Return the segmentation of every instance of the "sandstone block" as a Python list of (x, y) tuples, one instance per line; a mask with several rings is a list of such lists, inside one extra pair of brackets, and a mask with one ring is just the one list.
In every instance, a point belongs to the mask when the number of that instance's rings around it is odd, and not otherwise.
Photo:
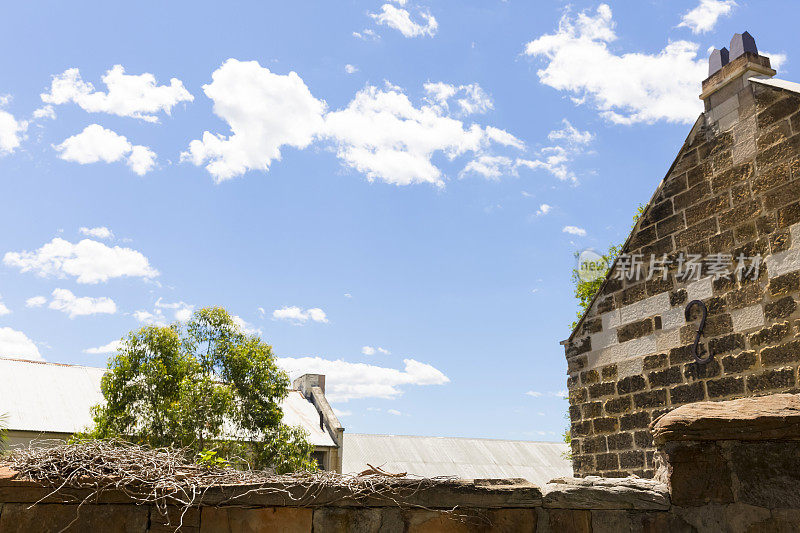
[(725, 373), (742, 373), (755, 367), (757, 360), (757, 356), (755, 351), (747, 351), (734, 355), (724, 356), (721, 360)]
[(591, 509), (616, 509), (661, 510), (669, 508), (669, 494), (666, 486), (653, 480), (633, 478), (625, 478), (613, 479), (594, 476), (588, 476), (584, 478), (561, 478), (553, 480), (544, 487), (543, 491), (544, 495), (543, 504), (544, 508)]

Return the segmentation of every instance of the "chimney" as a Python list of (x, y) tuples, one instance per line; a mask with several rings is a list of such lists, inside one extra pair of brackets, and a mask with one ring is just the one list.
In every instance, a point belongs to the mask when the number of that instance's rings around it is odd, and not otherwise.
[(299, 390), (305, 398), (311, 398), (311, 392), (313, 387), (319, 387), (322, 393), (325, 394), (325, 375), (317, 374), (305, 374), (293, 380), (293, 386), (295, 390)]
[(771, 67), (769, 58), (758, 54), (758, 50), (754, 38), (747, 32), (735, 34), (730, 43), (730, 48), (714, 49), (709, 58), (709, 77), (702, 82), (702, 91), (700, 98), (704, 101), (707, 125), (718, 131), (729, 130), (743, 118), (752, 114), (753, 94), (748, 80), (754, 77), (763, 79), (772, 77), (777, 73)]

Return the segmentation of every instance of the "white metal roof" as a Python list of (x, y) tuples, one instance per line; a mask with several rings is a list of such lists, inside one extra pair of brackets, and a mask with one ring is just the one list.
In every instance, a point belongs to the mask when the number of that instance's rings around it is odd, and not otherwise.
[[(106, 370), (98, 368), (14, 359), (0, 358), (0, 414), (8, 413), (8, 427), (12, 430), (48, 433), (74, 433), (92, 426), (90, 408), (104, 401), (100, 388), (100, 381)], [(336, 446), (326, 430), (320, 428), (320, 418), (314, 405), (303, 397), (301, 393), (293, 390), (281, 404), (285, 423), (292, 426), (302, 426), (309, 434), (308, 441), (315, 446)]]
[(764, 79), (754, 78), (750, 78), (749, 81), (773, 87), (790, 91), (797, 93), (800, 93), (800, 84), (784, 80), (774, 78)]
[(356, 473), (367, 469), (369, 464), (392, 473), (406, 473), (426, 477), (453, 476), (465, 479), (488, 478), (523, 478), (541, 486), (555, 478), (573, 475), (571, 463), (565, 456), (569, 451), (569, 446), (563, 443), (439, 437), (407, 436), (345, 433), (343, 448), (343, 473)]

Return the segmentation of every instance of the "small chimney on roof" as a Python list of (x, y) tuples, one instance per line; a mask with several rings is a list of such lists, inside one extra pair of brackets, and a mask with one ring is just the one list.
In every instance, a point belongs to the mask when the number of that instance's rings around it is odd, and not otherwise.
[(714, 49), (710, 56), (709, 61), (709, 76), (711, 76), (718, 71), (724, 66), (729, 63), (729, 52), (727, 48), (723, 47), (722, 49)]
[(702, 82), (702, 91), (700, 98), (705, 102), (706, 124), (720, 131), (726, 131), (739, 121), (741, 117), (748, 115), (753, 100), (752, 89), (748, 81), (751, 77), (764, 78), (772, 78), (777, 73), (771, 67), (769, 58), (758, 54), (758, 50), (754, 38), (747, 32), (735, 34), (730, 43), (730, 51), (725, 48), (713, 50), (709, 58), (709, 77)]
[(742, 34), (736, 33), (731, 40), (730, 45), (730, 59), (733, 60), (741, 56), (746, 52), (758, 55), (757, 47), (754, 38), (746, 31)]
[(319, 387), (324, 395), (325, 391), (325, 375), (317, 374), (305, 374), (293, 380), (293, 385), (294, 389), (300, 391), (308, 399), (311, 395), (311, 389), (314, 387)]

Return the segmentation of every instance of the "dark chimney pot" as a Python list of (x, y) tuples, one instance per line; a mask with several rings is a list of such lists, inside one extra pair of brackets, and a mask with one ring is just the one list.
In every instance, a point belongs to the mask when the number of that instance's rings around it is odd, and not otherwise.
[(742, 34), (735, 34), (731, 40), (730, 45), (730, 59), (731, 61), (748, 52), (758, 55), (757, 47), (754, 38), (746, 31)]
[(721, 50), (715, 49), (711, 54), (709, 58), (709, 76), (710, 76), (717, 72), (724, 66), (729, 63), (729, 53), (728, 49), (723, 47)]

